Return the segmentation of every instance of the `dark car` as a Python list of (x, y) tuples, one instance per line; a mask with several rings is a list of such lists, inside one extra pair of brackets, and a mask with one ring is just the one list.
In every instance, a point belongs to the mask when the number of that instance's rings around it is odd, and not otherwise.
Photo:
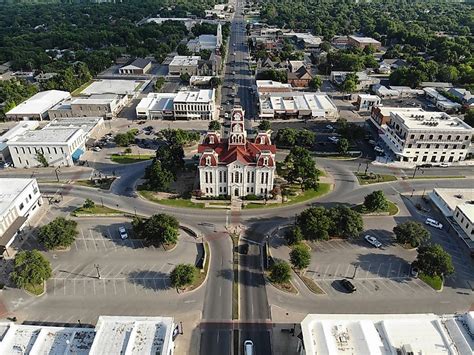
[(419, 167), (424, 168), (431, 168), (433, 165), (429, 163), (427, 163), (419, 165)]
[(347, 279), (344, 279), (340, 281), (341, 285), (349, 292), (352, 293), (356, 291), (356, 287)]
[(241, 247), (241, 253), (247, 255), (249, 251), (249, 244), (242, 244)]

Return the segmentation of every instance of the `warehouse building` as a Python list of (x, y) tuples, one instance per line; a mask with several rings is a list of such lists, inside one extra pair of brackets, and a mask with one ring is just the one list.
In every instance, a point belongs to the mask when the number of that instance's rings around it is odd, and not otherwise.
[(37, 93), (30, 98), (24, 101), (6, 113), (6, 120), (43, 120), (48, 118), (48, 111), (57, 104), (66, 100), (71, 97), (70, 93), (64, 91), (54, 90), (50, 90)]

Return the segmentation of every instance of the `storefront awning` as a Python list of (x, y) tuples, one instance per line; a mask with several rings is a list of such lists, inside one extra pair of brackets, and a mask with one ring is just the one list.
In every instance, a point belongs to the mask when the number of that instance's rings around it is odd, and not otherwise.
[(84, 152), (82, 149), (78, 148), (72, 155), (73, 162), (74, 161), (80, 160), (79, 159)]

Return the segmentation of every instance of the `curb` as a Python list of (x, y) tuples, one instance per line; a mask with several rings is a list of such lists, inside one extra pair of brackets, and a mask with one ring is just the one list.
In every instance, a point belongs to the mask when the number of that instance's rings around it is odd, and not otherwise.
[[(191, 290), (186, 290), (180, 293), (181, 294), (189, 294), (198, 290), (205, 284), (206, 284), (209, 274), (209, 270), (211, 259), (211, 249), (208, 244), (207, 241), (204, 241), (203, 244), (207, 244), (208, 245), (209, 253), (208, 260), (209, 258), (208, 269), (206, 275), (204, 279), (200, 285), (195, 288)], [(204, 245), (204, 250), (206, 250), (205, 246)]]

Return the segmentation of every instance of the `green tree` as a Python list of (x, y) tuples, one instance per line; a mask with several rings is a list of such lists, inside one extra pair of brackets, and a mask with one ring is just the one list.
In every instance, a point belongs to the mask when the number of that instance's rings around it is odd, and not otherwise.
[(298, 131), (297, 136), (297, 145), (302, 146), (307, 148), (311, 148), (314, 144), (315, 138), (316, 140), (316, 135), (315, 133), (311, 131), (306, 129), (303, 129)]
[(212, 77), (209, 82), (210, 87), (213, 88), (217, 88), (220, 84), (221, 86), (222, 82), (220, 78), (218, 77)]
[(347, 74), (341, 86), (341, 90), (346, 93), (348, 93), (356, 91), (358, 83), (359, 83), (357, 75), (354, 73), (350, 73), (348, 74)]
[(363, 221), (361, 215), (357, 212), (346, 206), (339, 205), (328, 210), (328, 216), (331, 221), (331, 226), (329, 230), (329, 235), (345, 238), (357, 238), (364, 229)]
[(284, 161), (284, 165), (287, 173), (287, 180), (292, 183), (299, 182), (303, 190), (304, 189), (315, 189), (318, 185), (317, 183), (319, 172), (316, 168), (315, 163), (307, 149), (296, 146), (291, 149), (290, 152), (286, 157)]
[(184, 83), (188, 85), (189, 85), (190, 80), (190, 76), (191, 77), (189, 73), (182, 73), (180, 76), (180, 80)]
[(147, 219), (133, 218), (132, 225), (134, 233), (140, 238), (144, 239), (151, 245), (162, 245), (166, 244), (171, 245), (177, 243), (179, 232), (179, 223), (175, 217), (164, 214), (156, 214)]
[(169, 145), (175, 145), (182, 146), (196, 142), (200, 139), (200, 133), (195, 131), (189, 131), (181, 129), (164, 129), (159, 132), (159, 136), (166, 140)]
[(51, 277), (52, 271), (49, 261), (38, 250), (34, 249), (35, 250), (21, 251), (15, 256), (14, 264), (14, 268), (10, 275), (10, 277), (17, 287), (25, 288), (29, 285), (40, 285)]
[(310, 89), (313, 91), (318, 91), (321, 87), (323, 83), (323, 82), (320, 76), (317, 75), (313, 77), (309, 84)]
[(300, 243), (304, 238), (300, 227), (298, 226), (294, 226), (285, 232), (285, 238), (288, 244), (288, 245), (292, 245)]
[(44, 167), (48, 167), (49, 165), (49, 164), (45, 156), (42, 152), (38, 151), (36, 155), (36, 158), (39, 163)]
[(211, 131), (220, 131), (221, 127), (221, 123), (220, 122), (216, 120), (212, 120), (209, 124), (208, 129)]
[(135, 137), (138, 133), (138, 129), (132, 129), (124, 133), (118, 133), (114, 138), (115, 143), (119, 146), (125, 147), (128, 146), (134, 142), (135, 138)]
[(311, 259), (311, 254), (306, 245), (301, 244), (293, 247), (292, 251), (290, 253), (290, 261), (294, 268), (301, 270), (306, 268), (309, 266)]
[(389, 204), (388, 206), (388, 201), (383, 191), (381, 190), (377, 190), (365, 196), (364, 201), (364, 207), (367, 211), (371, 212), (378, 211), (387, 211)]
[(63, 217), (58, 217), (46, 225), (39, 228), (38, 236), (38, 240), (47, 250), (58, 248), (60, 247), (63, 248), (67, 247), (73, 244), (78, 233), (76, 228), (78, 223), (72, 220), (68, 220)]
[(425, 242), (429, 240), (430, 234), (422, 224), (418, 222), (412, 221), (408, 221), (394, 227), (393, 231), (395, 235), (397, 242), (401, 244), (408, 244), (413, 247), (417, 247), (421, 245)]
[(178, 55), (183, 56), (187, 56), (191, 55), (191, 53), (188, 48), (186, 44), (182, 43), (181, 43), (177, 46), (176, 50), (178, 54)]
[(342, 155), (346, 155), (348, 151), (349, 147), (349, 143), (348, 139), (345, 138), (341, 138), (338, 142), (338, 149), (339, 151)]
[(178, 289), (192, 284), (195, 280), (197, 271), (195, 266), (191, 264), (178, 264), (172, 271), (170, 275), (171, 283), (172, 286)]
[(268, 120), (263, 120), (259, 122), (258, 129), (262, 131), (267, 131), (271, 129), (271, 122)]
[(274, 264), (270, 267), (270, 279), (272, 282), (279, 283), (287, 283), (290, 281), (291, 277), (291, 269), (290, 265), (286, 262), (282, 261), (283, 262), (278, 262)]
[(163, 77), (158, 77), (155, 82), (154, 86), (154, 90), (157, 92), (159, 92), (162, 88), (165, 83), (165, 78)]
[(421, 272), (432, 277), (435, 276), (446, 276), (452, 274), (454, 271), (451, 255), (446, 252), (438, 243), (433, 245), (423, 245), (418, 248), (418, 254), (417, 258), (414, 262), (414, 266), (418, 267)]
[(149, 189), (156, 191), (160, 191), (165, 192), (169, 191), (171, 184), (174, 180), (174, 176), (172, 172), (163, 168), (161, 162), (155, 158), (150, 166), (147, 167), (145, 171), (145, 179), (147, 179), (147, 185)]
[(329, 217), (327, 211), (324, 207), (312, 207), (304, 210), (297, 218), (297, 225), (300, 229), (305, 239), (310, 240), (325, 240), (329, 239), (329, 230), (331, 226), (332, 222)]
[(83, 208), (88, 209), (94, 208), (95, 206), (95, 202), (88, 198), (84, 201), (83, 206)]
[(298, 133), (296, 129), (290, 128), (283, 128), (278, 130), (275, 138), (276, 144), (282, 147), (292, 147), (296, 144)]
[(169, 171), (173, 174), (175, 180), (177, 178), (177, 174), (184, 169), (184, 151), (182, 146), (176, 144), (170, 145), (166, 144), (159, 147), (156, 152), (156, 160), (161, 162), (161, 169)]

